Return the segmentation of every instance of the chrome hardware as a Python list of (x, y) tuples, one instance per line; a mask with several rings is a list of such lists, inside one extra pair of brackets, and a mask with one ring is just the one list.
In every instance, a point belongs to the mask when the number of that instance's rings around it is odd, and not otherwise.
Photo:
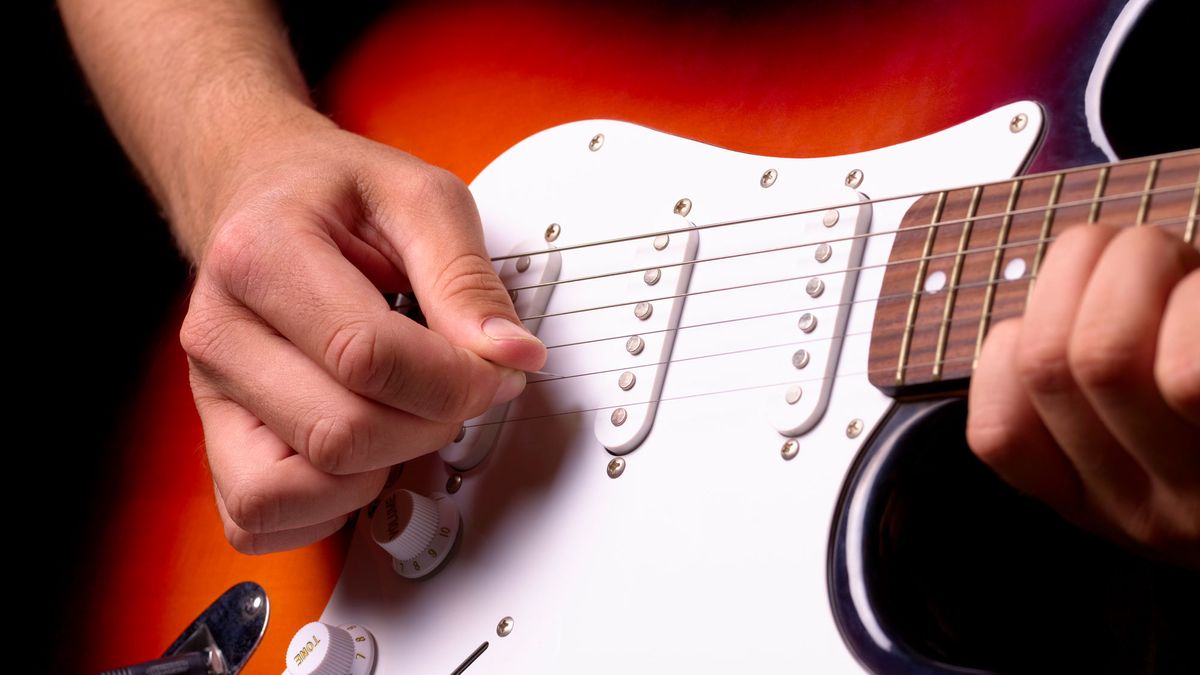
[(810, 354), (804, 349), (798, 349), (792, 356), (792, 366), (797, 369), (802, 369), (806, 367), (810, 360)]
[(621, 389), (627, 391), (633, 388), (636, 382), (636, 376), (631, 371), (625, 371), (619, 376), (618, 385)]
[(610, 415), (610, 421), (613, 426), (620, 426), (625, 423), (628, 417), (627, 409), (621, 408), (615, 408)]
[(627, 339), (626, 344), (626, 350), (632, 355), (637, 355), (641, 353), (646, 345), (644, 341), (639, 335), (634, 335)]

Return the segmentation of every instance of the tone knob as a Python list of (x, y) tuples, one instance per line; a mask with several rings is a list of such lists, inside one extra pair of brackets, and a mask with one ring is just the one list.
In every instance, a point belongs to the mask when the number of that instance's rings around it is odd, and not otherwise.
[(445, 495), (435, 495), (432, 499), (400, 488), (382, 498), (373, 516), (371, 525), (372, 537), (393, 559), (393, 567), (398, 574), (408, 578), (422, 577), (439, 568), (448, 557), (460, 533), (460, 518), (454, 503)]
[(295, 635), (289, 645), (286, 657), (287, 667), (283, 675), (370, 675), (373, 671), (376, 659), (375, 639), (364, 627), (352, 624), (335, 627), (321, 622), (311, 622), (300, 629)]

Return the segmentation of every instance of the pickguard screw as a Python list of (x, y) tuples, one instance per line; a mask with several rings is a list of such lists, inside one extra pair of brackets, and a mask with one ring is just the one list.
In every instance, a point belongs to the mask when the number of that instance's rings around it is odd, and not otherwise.
[(607, 474), (610, 478), (615, 479), (622, 475), (626, 465), (625, 459), (619, 457), (611, 460), (607, 466)]
[(1028, 116), (1024, 113), (1019, 113), (1010, 120), (1009, 124), (1009, 128), (1012, 133), (1018, 133), (1026, 128), (1028, 121)]
[(545, 232), (545, 237), (546, 241), (551, 242), (555, 241), (561, 235), (561, 226), (557, 223), (553, 223), (548, 226)]
[(496, 632), (499, 637), (506, 637), (512, 632), (514, 625), (514, 619), (510, 616), (506, 616), (500, 620), (500, 621), (497, 625)]
[(588, 144), (589, 150), (594, 152), (599, 150), (603, 146), (605, 139), (604, 135), (602, 133), (594, 135)]
[(675, 214), (682, 216), (686, 216), (689, 214), (692, 207), (692, 201), (687, 198), (682, 198), (676, 202), (673, 210)]
[(792, 439), (787, 439), (781, 447), (781, 455), (783, 459), (789, 461), (793, 459), (797, 456), (799, 448), (798, 440)]
[(849, 422), (846, 428), (846, 433), (847, 437), (852, 439), (858, 437), (862, 432), (864, 428), (864, 423), (862, 419), (856, 418)]
[(778, 176), (778, 172), (772, 168), (763, 173), (760, 179), (760, 186), (764, 188), (770, 188), (776, 181)]
[(854, 169), (848, 173), (844, 181), (846, 186), (852, 188), (856, 188), (860, 186), (864, 179), (864, 173), (858, 169)]
[(452, 494), (456, 493), (461, 487), (463, 480), (461, 475), (456, 473), (449, 477), (446, 484), (446, 489), (447, 493)]

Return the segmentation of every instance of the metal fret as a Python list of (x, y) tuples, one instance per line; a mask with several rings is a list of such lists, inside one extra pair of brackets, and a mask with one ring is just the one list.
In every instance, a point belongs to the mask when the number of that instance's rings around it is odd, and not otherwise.
[(1194, 243), (1197, 226), (1198, 210), (1200, 210), (1200, 175), (1198, 175), (1185, 231), (1184, 238), (1185, 242), (1189, 244)]
[(996, 283), (1013, 218), (1013, 214), (1019, 197), (1022, 185), (1022, 180), (1018, 179), (1013, 182), (998, 236), (991, 266), (981, 315), (972, 365), (972, 370), (976, 367), (988, 328), (996, 291)]
[(906, 320), (905, 328), (900, 347), (896, 375), (897, 386), (903, 384), (908, 360), (918, 307), (926, 276), (931, 253), (948, 195), (947, 191), (942, 191), (938, 195), (928, 230), (914, 283)]
[(1100, 199), (1103, 197), (1110, 171), (1110, 166), (1104, 166), (1099, 171), (1098, 177), (1087, 222), (1093, 224), (1098, 222), (1101, 205)]
[(1136, 221), (1136, 225), (1140, 226), (1146, 223), (1151, 201), (1151, 192), (1154, 187), (1161, 160), (1155, 159), (1149, 163), (1144, 189), (1139, 207)]
[(957, 254), (949, 285), (940, 329), (932, 374), (933, 379), (938, 381), (941, 377), (953, 310), (957, 295), (957, 290), (965, 258), (965, 253), (973, 227), (974, 221), (983, 192), (983, 186), (978, 186), (973, 189), (970, 205), (961, 235)]
[(1028, 296), (1032, 294), (1033, 288), (1036, 281), (1052, 229), (1057, 206), (1065, 179), (1065, 173), (1058, 173), (1055, 177), (1043, 220), (1039, 241), (1030, 277), (1030, 283), (1026, 303), (1028, 303)]

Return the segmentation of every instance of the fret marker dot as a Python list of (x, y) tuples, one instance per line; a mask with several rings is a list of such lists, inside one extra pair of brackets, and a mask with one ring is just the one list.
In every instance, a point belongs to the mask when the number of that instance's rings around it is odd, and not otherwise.
[(1003, 272), (1004, 279), (1011, 281), (1021, 278), (1024, 274), (1026, 270), (1026, 264), (1023, 258), (1013, 258), (1006, 263)]
[(924, 288), (925, 292), (932, 294), (937, 293), (945, 287), (947, 278), (945, 273), (939, 270), (934, 272), (927, 277), (925, 281)]

